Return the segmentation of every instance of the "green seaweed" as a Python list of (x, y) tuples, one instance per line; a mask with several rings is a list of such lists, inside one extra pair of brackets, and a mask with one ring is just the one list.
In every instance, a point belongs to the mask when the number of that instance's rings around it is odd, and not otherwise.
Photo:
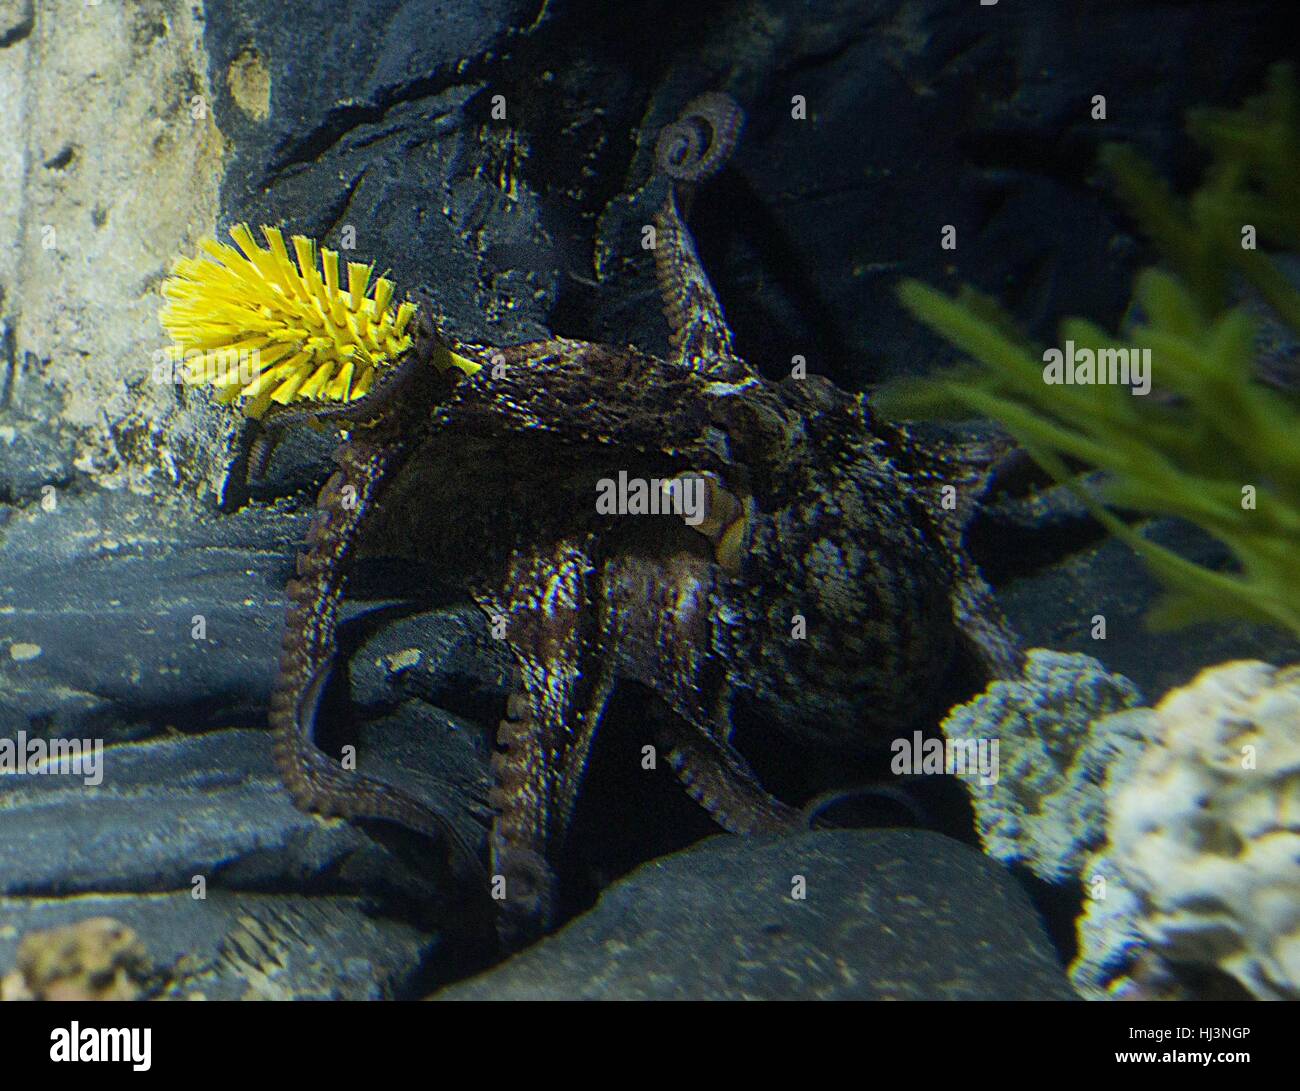
[[(1144, 397), (1121, 385), (1050, 385), (1044, 381), (1043, 352), (1022, 335), (997, 302), (966, 287), (954, 299), (915, 280), (900, 285), (900, 297), (911, 312), (975, 362), (932, 378), (906, 381), (878, 391), (874, 403), (888, 415), (937, 417), (984, 416), (1000, 422), (1053, 477), (1075, 489), (1105, 526), (1139, 552), (1167, 590), (1148, 618), (1155, 627), (1174, 627), (1212, 618), (1239, 617), (1280, 625), (1300, 635), (1300, 398), (1260, 381), (1255, 357), (1258, 323), (1239, 299), (1244, 285), (1300, 339), (1300, 293), (1265, 251), (1245, 246), (1245, 227), (1254, 227), (1260, 247), (1300, 251), (1300, 96), (1290, 67), (1272, 69), (1267, 90), (1235, 111), (1201, 110), (1189, 114), (1188, 130), (1209, 152), (1211, 162), (1197, 190), (1181, 199), (1136, 151), (1107, 145), (1100, 158), (1120, 197), (1154, 243), (1163, 262), (1136, 276), (1131, 320), (1118, 336), (1076, 317), (1061, 323), (1061, 339), (1093, 350), (1150, 349), (1154, 389)], [(1223, 542), (1238, 564), (1224, 572), (1199, 565), (1145, 538), (1115, 511), (1185, 518)], [(1100, 499), (1082, 488), (1075, 468), (1105, 471)]]

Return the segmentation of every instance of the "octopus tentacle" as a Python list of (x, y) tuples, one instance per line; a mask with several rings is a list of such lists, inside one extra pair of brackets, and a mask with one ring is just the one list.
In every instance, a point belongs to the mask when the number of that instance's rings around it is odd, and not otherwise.
[(506, 714), (498, 727), (498, 750), (492, 757), (491, 768), (495, 785), (489, 798), (497, 814), (489, 841), (493, 874), (501, 876), (505, 884), (504, 897), (498, 922), (498, 933), (507, 946), (518, 946), (535, 933), (549, 928), (554, 910), (555, 876), (547, 862), (544, 832), (529, 821), (529, 787), (537, 781), (538, 742), (541, 733), (533, 715), (533, 701), (520, 681), (508, 699)]
[(253, 430), (247, 450), (245, 469), (245, 477), (248, 482), (259, 481), (265, 478), (275, 451), (283, 434), (282, 430), (275, 428), (268, 428), (256, 421), (252, 423)]
[(591, 744), (613, 683), (607, 672), (594, 667), (593, 647), (597, 636), (592, 621), (591, 565), (585, 540), (575, 538), (515, 552), (505, 575), (491, 587), (479, 587), (473, 598), (489, 618), (506, 620), (505, 637), (519, 665), (506, 716), (500, 724), (492, 768), (495, 784), (489, 799), (497, 812), (490, 839), (493, 873), (505, 878), (505, 899), (497, 928), (508, 945), (514, 946), (551, 923), (554, 877), (547, 863), (562, 843), (585, 770)]
[[(1010, 441), (998, 438), (939, 445), (932, 439), (923, 444), (908, 428), (895, 428), (890, 441), (902, 448), (915, 489), (928, 500), (927, 509), (933, 517), (936, 531), (945, 542), (955, 578), (951, 594), (955, 627), (989, 678), (1013, 680), (1023, 676), (1025, 659), (1022, 642), (1002, 610), (996, 596), (965, 547), (966, 529), (992, 479), (1017, 457)], [(950, 511), (941, 498), (942, 489), (955, 486), (956, 508)], [(876, 422), (878, 432), (886, 427)]]
[(678, 213), (675, 196), (670, 193), (655, 218), (656, 242), (654, 253), (656, 276), (670, 333), (671, 363), (723, 380), (735, 380), (748, 374), (750, 369), (736, 356), (732, 335), (721, 306), (703, 270), (690, 234)]
[(953, 554), (958, 576), (952, 592), (954, 623), (983, 668), (992, 679), (1016, 680), (1024, 677), (1025, 653), (1020, 640), (1001, 607), (992, 588), (972, 560), (962, 552)]
[(669, 764), (688, 794), (727, 832), (746, 835), (781, 832), (799, 827), (803, 820), (800, 812), (779, 801), (764, 790), (752, 771), (736, 751), (710, 734), (690, 727), (673, 717), (665, 717), (656, 727), (656, 736)]
[(741, 755), (731, 746), (731, 684), (713, 647), (716, 630), (710, 607), (718, 585), (715, 564), (689, 552), (655, 560), (626, 555), (612, 559), (604, 566), (602, 590), (603, 643), (619, 677), (651, 688), (667, 707), (653, 718), (653, 733), (670, 766), (689, 794), (726, 830), (739, 833), (766, 832), (795, 827), (799, 814), (767, 793)]
[(323, 488), (318, 499), (318, 514), (307, 537), (308, 549), (297, 558), (298, 577), (287, 584), (289, 602), (278, 679), (270, 702), (270, 719), (274, 732), (273, 756), (283, 782), (299, 809), (329, 817), (388, 819), (425, 834), (447, 840), (458, 868), (477, 866), (476, 854), (446, 818), (390, 785), (343, 768), (317, 748), (313, 737), (317, 710), (330, 672), (344, 572), (352, 553), (358, 527), (385, 478), (403, 458), (398, 446), (354, 443), (344, 444), (334, 456), (340, 467)]
[(439, 384), (449, 390), (459, 378), (454, 374), (445, 374), (433, 365), (434, 354), (442, 347), (442, 337), (427, 315), (432, 312), (432, 304), (419, 296), (421, 310), (417, 312), (414, 347), (392, 365), (377, 371), (377, 378), (371, 390), (356, 400), (344, 403), (310, 403), (294, 406), (272, 406), (260, 421), (255, 422), (247, 455), (246, 478), (254, 481), (263, 477), (278, 443), (288, 429), (304, 424), (316, 428), (331, 425), (341, 429), (396, 436), (401, 433), (397, 422), (405, 421), (411, 407), (428, 403)]
[(663, 129), (656, 146), (656, 165), (673, 183), (655, 219), (655, 268), (675, 364), (726, 381), (748, 376), (750, 370), (735, 354), (733, 338), (721, 306), (700, 261), (693, 240), (678, 207), (679, 198), (687, 208), (695, 186), (719, 170), (732, 153), (743, 123), (743, 110), (728, 96), (716, 93), (701, 96), (688, 104), (677, 121)]
[(738, 142), (744, 121), (744, 111), (729, 95), (719, 92), (709, 92), (695, 98), (684, 107), (676, 120), (662, 130), (656, 142), (655, 159), (658, 170), (676, 181), (695, 184), (707, 179), (719, 170), (733, 152)]

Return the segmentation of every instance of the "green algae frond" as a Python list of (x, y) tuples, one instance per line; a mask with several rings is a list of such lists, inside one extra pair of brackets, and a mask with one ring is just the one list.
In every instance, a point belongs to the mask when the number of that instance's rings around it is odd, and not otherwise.
[[(966, 288), (954, 299), (917, 281), (902, 284), (899, 295), (911, 313), (968, 355), (974, 363), (934, 378), (901, 383), (878, 393), (877, 406), (887, 414), (910, 416), (986, 416), (1002, 423), (1049, 474), (1078, 489), (1099, 519), (1141, 555), (1168, 589), (1149, 619), (1156, 626), (1171, 627), (1211, 618), (1238, 617), (1280, 625), (1300, 635), (1300, 396), (1261, 381), (1256, 362), (1257, 320), (1239, 300), (1243, 289), (1265, 303), (1300, 342), (1300, 294), (1265, 249), (1300, 251), (1300, 97), (1290, 68), (1274, 68), (1267, 91), (1235, 111), (1198, 111), (1189, 116), (1189, 131), (1209, 152), (1212, 160), (1199, 188), (1186, 200), (1176, 195), (1132, 149), (1108, 146), (1100, 157), (1121, 196), (1160, 252), (1162, 264), (1136, 277), (1131, 321), (1118, 336), (1078, 318), (1062, 322), (1061, 339), (1093, 352), (1150, 349), (1153, 390), (1137, 397), (1130, 386), (1047, 384), (1042, 350), (1029, 342), (995, 301)], [(1146, 539), (1116, 515), (1118, 509), (1143, 515), (1179, 516), (1204, 529), (1228, 547), (1238, 564), (1233, 572), (1198, 565)], [(1074, 466), (1106, 473), (1100, 501), (1078, 487)]]

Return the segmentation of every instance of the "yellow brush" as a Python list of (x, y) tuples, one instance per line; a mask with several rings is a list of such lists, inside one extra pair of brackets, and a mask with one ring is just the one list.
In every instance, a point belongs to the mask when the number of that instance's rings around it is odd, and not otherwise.
[[(221, 403), (240, 401), (244, 415), (259, 420), (271, 406), (305, 401), (348, 402), (364, 396), (373, 386), (378, 371), (390, 365), (412, 346), (413, 339), (408, 330), (417, 307), (408, 301), (393, 307), (393, 282), (381, 277), (373, 282), (373, 295), (366, 295), (375, 266), (349, 261), (347, 291), (339, 287), (339, 253), (322, 247), (318, 256), (315, 241), (299, 235), (291, 238), (298, 264), (291, 260), (279, 229), (264, 226), (261, 230), (270, 249), (259, 247), (247, 225), (239, 224), (229, 232), (240, 250), (207, 238), (199, 246), (210, 259), (179, 258), (161, 290), (168, 301), (159, 319), (173, 340), (172, 357), (184, 363), (184, 379), (189, 384), (214, 386)], [(438, 353), (434, 362), (473, 375), (481, 366), (453, 353)]]

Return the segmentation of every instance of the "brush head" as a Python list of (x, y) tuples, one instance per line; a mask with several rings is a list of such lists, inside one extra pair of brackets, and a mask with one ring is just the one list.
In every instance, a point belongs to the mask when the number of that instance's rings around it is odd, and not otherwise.
[[(290, 257), (279, 229), (261, 227), (268, 248), (259, 247), (247, 225), (239, 224), (229, 232), (238, 249), (208, 238), (199, 244), (205, 257), (179, 258), (161, 289), (167, 301), (159, 319), (173, 341), (172, 358), (182, 362), (185, 383), (215, 387), (218, 401), (239, 404), (246, 417), (261, 418), (271, 406), (305, 402), (346, 403), (366, 395), (379, 373), (412, 347), (411, 321), (417, 309), (412, 302), (393, 303), (394, 283), (382, 277), (372, 280), (374, 265), (347, 263), (347, 290), (339, 286), (339, 255), (304, 236), (292, 237), (295, 259)], [(472, 374), (479, 366), (450, 353), (447, 365)]]

